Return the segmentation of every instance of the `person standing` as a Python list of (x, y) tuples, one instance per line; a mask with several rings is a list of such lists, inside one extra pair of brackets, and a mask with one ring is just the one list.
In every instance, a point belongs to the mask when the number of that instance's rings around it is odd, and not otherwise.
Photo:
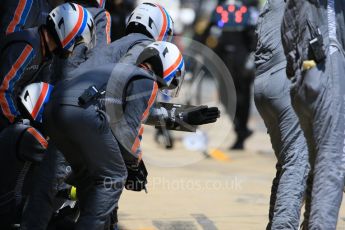
[(290, 93), (293, 107), (298, 117), (308, 144), (310, 164), (311, 165), (310, 180), (311, 199), (311, 203), (306, 204), (310, 216), (305, 229), (336, 229), (339, 211), (342, 199), (345, 180), (345, 155), (344, 151), (345, 129), (345, 83), (344, 79), (345, 63), (344, 46), (345, 48), (344, 21), (345, 5), (343, 1), (335, 0), (327, 0), (304, 1), (288, 0), (282, 23), (282, 42), (287, 61), (286, 74), (292, 84)]
[[(251, 88), (254, 77), (254, 64), (252, 60), (252, 53), (254, 52), (256, 44), (255, 29), (257, 21), (258, 11), (257, 9), (258, 1), (225, 1), (221, 0), (213, 13), (209, 25), (200, 39), (206, 44), (211, 45), (216, 54), (221, 58), (229, 70), (233, 79), (235, 85), (237, 98), (236, 111), (234, 119), (234, 127), (236, 135), (236, 141), (230, 148), (234, 150), (240, 150), (244, 149), (244, 142), (252, 135), (252, 131), (248, 127), (248, 123), (250, 114), (251, 96)], [(221, 100), (224, 105), (227, 105), (228, 98), (222, 93)], [(223, 89), (223, 86), (220, 86), (220, 92), (227, 92), (228, 89)], [(233, 108), (226, 108), (230, 115)]]
[(309, 169), (308, 151), (303, 133), (300, 127), (298, 119), (292, 107), (290, 97), (290, 82), (286, 76), (286, 61), (283, 48), (281, 42), (280, 32), (282, 19), (285, 8), (285, 0), (267, 0), (260, 14), (257, 29), (258, 44), (255, 52), (256, 74), (254, 85), (254, 97), (256, 106), (265, 123), (277, 159), (276, 170), (276, 175), (273, 181), (271, 192), (269, 218), (269, 222), (266, 229), (298, 229), (301, 209), (303, 203)]

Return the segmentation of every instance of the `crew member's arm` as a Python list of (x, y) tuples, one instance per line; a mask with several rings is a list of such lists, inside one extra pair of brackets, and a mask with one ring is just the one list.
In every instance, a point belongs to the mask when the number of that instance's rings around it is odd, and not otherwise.
[[(11, 33), (21, 31), (24, 29), (31, 28), (42, 25), (46, 22), (46, 18), (51, 10), (52, 10), (52, 6), (49, 4), (54, 1), (42, 0), (1, 0), (0, 15), (0, 36), (11, 34)], [(63, 2), (63, 0), (60, 0), (60, 4)]]
[(156, 100), (158, 89), (157, 83), (152, 80), (143, 78), (145, 79), (141, 79), (132, 81), (128, 87), (127, 94), (124, 117), (126, 117), (129, 128), (135, 132), (136, 136), (134, 143), (131, 143), (131, 153), (138, 158), (139, 162), (141, 158), (142, 154), (140, 146), (144, 129), (142, 123), (146, 121), (149, 115), (151, 108)]
[(111, 36), (110, 38), (111, 30), (111, 17), (108, 11), (104, 10), (101, 10), (94, 18), (96, 29), (96, 47), (100, 47), (111, 43)]
[(123, 107), (124, 111), (122, 115), (125, 120), (125, 128), (122, 124), (121, 132), (115, 135), (121, 135), (116, 137), (120, 145), (122, 155), (127, 167), (136, 167), (140, 161), (142, 153), (140, 147), (140, 143), (144, 129), (143, 130), (142, 124), (147, 118), (149, 114), (151, 108), (156, 99), (158, 88), (157, 83), (152, 80), (145, 78), (140, 78), (130, 82), (126, 90), (126, 99), (125, 103)]
[[(17, 2), (15, 5), (15, 1), (7, 1), (3, 3), (7, 9), (7, 11), (4, 11), (2, 16), (3, 22), (4, 23), (8, 23), (3, 25), (5, 30), (6, 35), (10, 34), (14, 32), (21, 31), (26, 23), (28, 19), (33, 20), (28, 17), (33, 6), (37, 7), (33, 0), (17, 0)], [(14, 10), (15, 9), (14, 13), (12, 10)]]
[(20, 115), (16, 103), (16, 97), (19, 95), (15, 95), (15, 90), (18, 88), (22, 81), (22, 76), (27, 67), (34, 57), (35, 56), (35, 52), (30, 44), (24, 43), (14, 43), (5, 49), (0, 55), (0, 64), (1, 62), (0, 71), (0, 102), (1, 112), (4, 116), (10, 123), (14, 122), (16, 117)]
[[(134, 141), (130, 143), (120, 143), (121, 152), (127, 167), (128, 175), (127, 180), (125, 185), (126, 189), (134, 191), (140, 191), (144, 189), (146, 190), (145, 186), (147, 182), (147, 172), (143, 161), (142, 160), (142, 152), (140, 147), (140, 143), (142, 139), (143, 129), (142, 123), (146, 120), (149, 115), (150, 110), (156, 100), (158, 89), (157, 83), (149, 79), (138, 79), (129, 83), (126, 94), (126, 100), (124, 113), (123, 115), (126, 119), (128, 126), (128, 128), (122, 132), (133, 132), (134, 136)], [(125, 136), (127, 134), (121, 132), (121, 135)], [(117, 138), (117, 140), (121, 142), (121, 138)], [(128, 138), (122, 139), (124, 142)], [(123, 146), (127, 146), (127, 148), (123, 148)]]
[(163, 127), (168, 130), (192, 132), (196, 132), (196, 126), (201, 125), (212, 123), (216, 122), (220, 116), (220, 112), (217, 107), (197, 106), (186, 105), (158, 102), (151, 108), (151, 112), (145, 124), (148, 125), (155, 126), (156, 128)]

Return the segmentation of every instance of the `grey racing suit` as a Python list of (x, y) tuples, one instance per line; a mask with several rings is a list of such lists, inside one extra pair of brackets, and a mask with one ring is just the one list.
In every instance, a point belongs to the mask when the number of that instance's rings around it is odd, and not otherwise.
[(113, 64), (121, 62), (122, 63), (128, 63), (135, 64), (138, 57), (142, 50), (148, 45), (155, 41), (143, 34), (137, 33), (132, 33), (124, 37), (111, 43), (107, 46), (98, 48), (99, 49), (93, 49), (92, 52), (86, 61), (80, 64), (77, 70), (71, 72), (63, 76), (67, 79), (71, 77), (76, 74), (74, 72), (86, 69), (92, 69), (101, 65), (109, 64)]
[[(345, 5), (343, 1), (334, 0), (303, 1), (289, 0), (284, 15), (282, 27), (282, 38), (285, 54), (287, 58), (287, 76), (292, 80), (291, 95), (292, 104), (298, 116), (308, 144), (311, 169), (310, 178), (311, 184), (307, 184), (311, 192), (311, 203), (306, 203), (306, 211), (310, 212), (309, 223), (305, 223), (306, 229), (313, 229), (332, 230), (336, 228), (343, 193), (345, 174), (345, 155), (344, 151), (345, 135), (345, 83), (343, 74), (345, 70), (344, 41), (344, 13)], [(312, 60), (318, 65), (309, 69), (303, 67), (303, 61)]]
[(101, 47), (110, 44), (111, 40), (110, 39), (110, 32), (111, 20), (110, 15), (106, 10), (102, 8), (90, 7), (84, 4), (80, 4), (84, 7), (92, 14), (95, 23), (96, 29), (96, 44), (95, 48)]
[[(111, 213), (116, 206), (122, 191), (127, 174), (125, 163), (126, 159), (138, 161), (140, 154), (138, 150), (138, 144), (142, 134), (141, 122), (147, 118), (148, 112), (156, 98), (158, 87), (153, 76), (143, 70), (131, 65), (118, 64), (102, 66), (91, 71), (87, 71), (69, 81), (65, 81), (58, 84), (45, 111), (44, 120), (49, 135), (52, 141), (62, 152), (72, 167), (74, 175), (74, 183), (77, 187), (78, 196), (81, 213), (76, 229), (83, 229), (104, 230)], [(102, 90), (107, 83), (110, 76), (117, 82), (113, 95), (109, 100), (92, 100), (82, 105), (78, 105), (78, 98), (90, 85)], [(120, 122), (108, 114), (103, 103), (110, 103), (123, 102), (117, 105), (124, 109)], [(121, 151), (120, 148), (130, 146), (133, 156), (125, 156), (126, 152)], [(115, 136), (117, 132), (126, 137), (123, 141), (119, 136)]]
[[(92, 15), (94, 20), (95, 25), (96, 35), (95, 46), (90, 51), (83, 43), (76, 45), (71, 56), (67, 59), (61, 59), (57, 57), (54, 60), (54, 64), (55, 68), (51, 77), (52, 82), (55, 83), (59, 81), (62, 76), (66, 76), (72, 71), (79, 67), (79, 65), (83, 63), (87, 60), (92, 56), (94, 56), (93, 53), (102, 48), (107, 46), (110, 42), (110, 25), (111, 25), (109, 13), (103, 8), (89, 7), (85, 4), (81, 5), (86, 8)], [(79, 2), (77, 1), (71, 1), (74, 2)]]
[[(48, 146), (47, 157), (44, 158), (42, 165), (36, 172), (36, 180), (32, 195), (29, 198), (26, 206), (24, 209), (21, 227), (23, 230), (30, 229), (40, 229), (45, 230), (54, 211), (53, 203), (54, 204), (55, 197), (63, 183), (70, 173), (68, 169), (68, 164), (61, 152), (56, 152), (56, 148), (50, 143)], [(55, 75), (59, 78), (53, 79), (54, 82), (61, 82), (65, 80), (71, 80), (85, 72), (106, 64), (114, 64), (120, 61), (121, 57), (123, 61), (128, 60), (128, 63), (134, 63), (142, 50), (153, 41), (153, 40), (142, 34), (136, 33), (132, 33), (123, 38), (116, 41), (106, 46), (100, 47), (92, 50), (91, 55), (87, 60), (77, 65), (71, 65), (68, 71), (65, 71), (63, 74)], [(82, 46), (78, 45), (75, 49), (82, 48)], [(83, 56), (81, 54), (78, 58)]]
[(254, 97), (256, 106), (260, 114), (264, 121), (270, 137), (273, 149), (277, 158), (276, 171), (276, 175), (273, 181), (271, 192), (269, 215), (269, 222), (266, 229), (298, 229), (301, 209), (303, 201), (309, 169), (308, 152), (305, 139), (299, 124), (298, 119), (292, 107), (290, 99), (290, 82), (286, 76), (286, 62), (280, 37), (276, 35), (280, 33), (282, 18), (285, 6), (284, 0), (268, 0), (265, 5), (260, 15), (257, 29), (258, 41), (258, 45), (256, 51), (256, 77), (254, 83)]
[[(51, 155), (45, 158), (42, 165), (48, 165), (40, 167), (36, 181), (37, 185), (34, 189), (33, 195), (29, 198), (29, 202), (24, 210), (22, 225), (22, 229), (29, 229), (33, 228), (38, 229), (45, 229), (53, 212), (52, 202), (58, 191), (59, 185), (67, 176), (69, 172), (66, 169), (68, 165), (61, 153), (55, 154), (51, 154), (51, 149), (55, 149), (49, 145), (47, 155)], [(57, 82), (74, 79), (77, 76), (84, 72), (89, 71), (106, 64), (125, 63), (135, 64), (136, 60), (140, 53), (147, 45), (153, 42), (153, 40), (145, 35), (138, 33), (132, 33), (104, 47), (97, 48), (92, 50), (91, 55), (86, 61), (80, 64), (78, 68), (65, 74), (60, 75), (58, 79), (53, 79)], [(56, 166), (54, 168), (53, 166), (55, 162)]]

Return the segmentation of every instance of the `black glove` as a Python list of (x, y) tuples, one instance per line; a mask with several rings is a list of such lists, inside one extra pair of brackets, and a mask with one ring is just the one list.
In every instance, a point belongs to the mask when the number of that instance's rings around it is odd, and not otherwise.
[(145, 124), (154, 126), (159, 129), (163, 127), (168, 130), (172, 130), (190, 132), (196, 132), (196, 126), (205, 124), (214, 123), (220, 116), (220, 110), (216, 107), (209, 108), (206, 106), (198, 106), (186, 105), (170, 103), (158, 102), (155, 106), (155, 112), (150, 114), (149, 118), (146, 120)]
[(217, 120), (220, 116), (220, 112), (218, 108), (217, 107), (213, 107), (209, 108), (206, 106), (199, 106), (197, 107), (191, 108), (184, 111), (183, 112), (183, 121), (191, 125), (200, 125), (212, 123), (216, 122)]
[(128, 176), (125, 184), (125, 188), (128, 190), (135, 191), (140, 192), (138, 191), (146, 190), (147, 179), (148, 173), (147, 171), (144, 163), (142, 159), (137, 167), (133, 167), (127, 166)]

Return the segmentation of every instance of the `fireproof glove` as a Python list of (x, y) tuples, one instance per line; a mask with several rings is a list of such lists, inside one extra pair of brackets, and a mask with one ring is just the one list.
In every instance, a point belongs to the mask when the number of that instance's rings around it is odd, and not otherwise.
[(125, 188), (128, 190), (135, 191), (140, 192), (138, 191), (146, 190), (147, 179), (148, 173), (147, 171), (144, 163), (142, 159), (137, 167), (133, 167), (127, 166), (128, 176), (125, 184)]
[(216, 122), (217, 120), (220, 116), (220, 112), (218, 108), (216, 107), (212, 107), (208, 108), (207, 106), (200, 106), (192, 108), (183, 111), (183, 121), (191, 125), (202, 125)]

